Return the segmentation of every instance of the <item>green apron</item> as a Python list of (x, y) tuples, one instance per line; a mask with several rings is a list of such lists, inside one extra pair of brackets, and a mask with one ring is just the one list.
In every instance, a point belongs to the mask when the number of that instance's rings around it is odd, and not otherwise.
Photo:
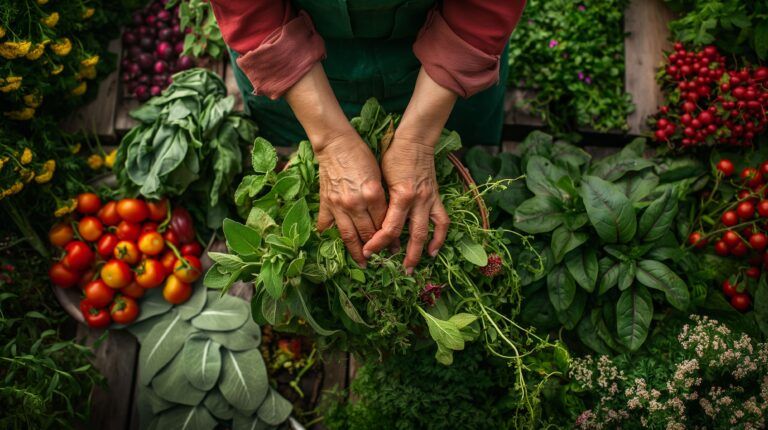
[[(324, 38), (327, 56), (322, 65), (332, 88), (345, 114), (350, 118), (359, 114), (363, 104), (370, 97), (376, 97), (388, 112), (403, 112), (410, 99), (421, 64), (412, 52), (412, 46), (435, 0), (293, 0), (294, 6), (310, 15), (319, 34)], [(503, 123), (505, 85), (508, 71), (507, 51), (505, 48), (500, 67), (500, 78), (498, 84), (467, 99), (458, 100), (446, 126), (460, 134), (464, 145), (496, 145), (500, 142)], [(272, 100), (263, 96), (254, 96), (252, 84), (235, 62), (237, 54), (230, 50), (232, 64), (238, 86), (243, 95), (246, 110), (257, 122), (261, 135), (276, 145), (289, 146), (307, 138), (285, 99)]]

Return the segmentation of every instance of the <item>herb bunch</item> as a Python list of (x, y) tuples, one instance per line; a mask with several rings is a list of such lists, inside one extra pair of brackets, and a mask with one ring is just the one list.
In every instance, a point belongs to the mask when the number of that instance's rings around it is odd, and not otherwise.
[(190, 55), (197, 58), (208, 57), (215, 59), (221, 58), (226, 51), (226, 46), (215, 18), (210, 2), (203, 0), (169, 0), (165, 7), (171, 9), (178, 4), (178, 13), (180, 21), (180, 29), (188, 32), (184, 38), (183, 49), (183, 55)]

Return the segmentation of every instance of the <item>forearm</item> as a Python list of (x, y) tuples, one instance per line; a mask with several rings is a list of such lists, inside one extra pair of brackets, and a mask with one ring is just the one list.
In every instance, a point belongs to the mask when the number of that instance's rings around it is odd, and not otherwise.
[(422, 68), (419, 73), (413, 94), (396, 132), (396, 140), (433, 147), (437, 142), (444, 127), (452, 111), (458, 95), (452, 91), (437, 84)]

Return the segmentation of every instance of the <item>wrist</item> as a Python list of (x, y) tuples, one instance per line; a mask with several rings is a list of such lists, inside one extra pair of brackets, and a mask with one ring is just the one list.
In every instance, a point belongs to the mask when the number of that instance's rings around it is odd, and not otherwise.
[(358, 145), (364, 144), (355, 130), (346, 122), (337, 127), (313, 130), (311, 133), (308, 129), (308, 136), (314, 152), (319, 156), (329, 151), (346, 151)]

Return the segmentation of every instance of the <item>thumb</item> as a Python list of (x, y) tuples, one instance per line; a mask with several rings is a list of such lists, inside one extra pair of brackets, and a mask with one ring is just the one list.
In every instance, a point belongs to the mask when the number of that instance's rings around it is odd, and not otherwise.
[(317, 224), (317, 229), (321, 232), (329, 228), (333, 225), (334, 218), (332, 214), (325, 203), (321, 202), (320, 205)]

